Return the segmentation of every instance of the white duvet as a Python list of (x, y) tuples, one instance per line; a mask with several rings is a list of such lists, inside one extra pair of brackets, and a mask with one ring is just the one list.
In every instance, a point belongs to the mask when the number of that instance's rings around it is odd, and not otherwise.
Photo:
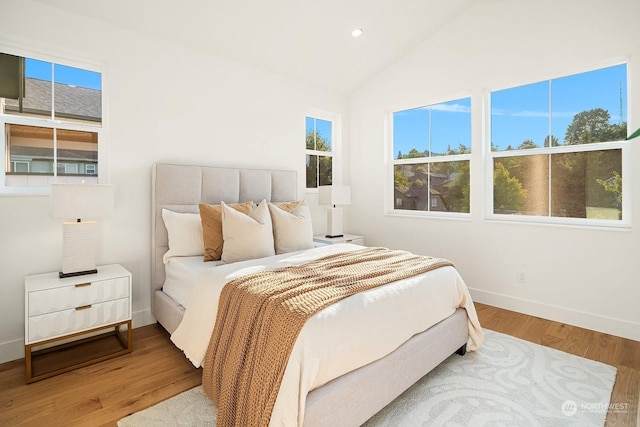
[[(304, 418), (305, 400), (308, 392), (342, 375), (389, 354), (414, 335), (425, 330), (451, 315), (458, 308), (466, 308), (469, 321), (469, 335), (468, 350), (476, 350), (483, 343), (483, 334), (468, 289), (455, 268), (444, 267), (411, 278), (395, 282), (354, 295), (324, 309), (310, 318), (301, 331), (288, 362), (270, 422), (272, 426), (301, 426)], [(300, 264), (336, 252), (362, 249), (360, 245), (336, 244), (294, 253), (218, 266), (200, 274), (197, 279), (181, 324), (171, 336), (172, 341), (181, 349), (196, 367), (201, 366), (214, 328), (219, 296), (224, 285), (235, 277), (265, 269)]]

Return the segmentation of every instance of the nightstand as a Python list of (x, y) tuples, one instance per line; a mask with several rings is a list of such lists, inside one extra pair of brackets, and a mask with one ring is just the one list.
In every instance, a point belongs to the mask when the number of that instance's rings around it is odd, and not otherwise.
[[(131, 273), (118, 264), (98, 266), (98, 273), (60, 279), (57, 272), (25, 276), (25, 349), (26, 379), (29, 383), (127, 353), (132, 352), (131, 297)], [(35, 352), (35, 347), (42, 347)]]
[(321, 235), (314, 236), (313, 240), (315, 245), (318, 246), (328, 245), (340, 243), (351, 243), (365, 246), (364, 245), (364, 237), (359, 235), (344, 234), (342, 237), (337, 237), (331, 238)]

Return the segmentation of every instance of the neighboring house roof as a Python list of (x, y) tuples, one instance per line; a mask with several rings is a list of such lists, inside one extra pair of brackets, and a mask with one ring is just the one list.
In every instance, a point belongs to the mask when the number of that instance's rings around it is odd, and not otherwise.
[(395, 187), (395, 190), (404, 196), (410, 198), (425, 199), (429, 197), (429, 194), (436, 196), (441, 196), (444, 194), (434, 188), (427, 188), (426, 186), (421, 188), (401, 187)]
[[(101, 91), (99, 90), (59, 83), (54, 83), (55, 97), (55, 116), (96, 121), (101, 121), (102, 114), (101, 107)], [(25, 96), (23, 100), (23, 111), (42, 114), (48, 114), (51, 110), (51, 82), (49, 81), (31, 78), (25, 78)], [(6, 99), (6, 111), (18, 111), (18, 100)]]
[[(48, 148), (23, 146), (12, 146), (11, 151), (11, 156), (20, 156), (45, 159), (52, 159), (53, 157), (52, 149)], [(59, 160), (92, 161), (97, 161), (97, 151), (74, 150), (64, 149), (57, 149), (57, 157)]]

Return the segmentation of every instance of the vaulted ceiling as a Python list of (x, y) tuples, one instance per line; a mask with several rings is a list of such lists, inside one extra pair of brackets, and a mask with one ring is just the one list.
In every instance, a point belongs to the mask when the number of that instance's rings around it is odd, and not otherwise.
[[(304, 82), (345, 93), (353, 91), (374, 75), (417, 45), (459, 14), (477, 4), (477, 0), (187, 0), (120, 0), (98, 1), (76, 0), (36, 0), (42, 3), (150, 36), (283, 75)], [(354, 28), (362, 28), (365, 32), (360, 38), (353, 38), (351, 33)]]

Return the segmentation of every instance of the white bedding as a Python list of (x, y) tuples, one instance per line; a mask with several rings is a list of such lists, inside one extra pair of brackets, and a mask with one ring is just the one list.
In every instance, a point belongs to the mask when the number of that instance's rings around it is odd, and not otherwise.
[[(458, 307), (466, 308), (469, 320), (469, 335), (468, 350), (478, 349), (484, 338), (469, 292), (458, 272), (452, 267), (443, 267), (418, 276), (389, 284), (354, 295), (326, 308), (310, 318), (302, 330), (289, 359), (269, 425), (287, 426), (302, 425), (306, 395), (310, 391), (325, 384), (331, 380), (389, 354), (414, 335), (425, 330), (451, 315)], [(265, 269), (303, 263), (335, 252), (362, 249), (361, 245), (337, 244), (288, 254), (220, 266), (201, 273), (196, 280), (183, 320), (171, 337), (172, 341), (181, 349), (196, 367), (201, 365), (214, 327), (219, 296), (224, 284), (238, 276)], [(420, 285), (427, 280), (429, 285)]]
[(197, 256), (190, 256), (170, 257), (165, 264), (165, 268), (166, 278), (162, 290), (174, 300), (186, 308), (188, 304), (188, 301), (196, 281), (197, 276), (204, 271), (222, 264), (222, 261), (214, 261), (204, 262), (202, 254)]

